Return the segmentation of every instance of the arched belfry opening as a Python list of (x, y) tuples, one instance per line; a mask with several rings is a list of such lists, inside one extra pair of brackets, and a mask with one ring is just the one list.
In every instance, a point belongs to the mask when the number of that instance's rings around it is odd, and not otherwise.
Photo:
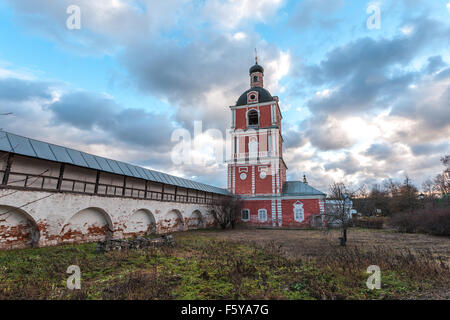
[(247, 115), (248, 121), (248, 126), (259, 126), (259, 115), (257, 110), (253, 109), (254, 110), (250, 110)]

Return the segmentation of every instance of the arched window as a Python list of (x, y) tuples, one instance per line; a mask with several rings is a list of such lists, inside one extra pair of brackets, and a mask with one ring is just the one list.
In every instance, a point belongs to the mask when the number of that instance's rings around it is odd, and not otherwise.
[(294, 211), (294, 220), (298, 222), (303, 222), (304, 220), (304, 212), (303, 203), (299, 201), (296, 201), (293, 206), (294, 206), (293, 213)]
[(258, 76), (254, 76), (253, 78), (253, 82), (258, 82)]
[(258, 155), (258, 141), (256, 136), (254, 136), (249, 138), (248, 148), (249, 150), (249, 154), (251, 158), (256, 158)]
[(247, 115), (248, 119), (248, 125), (251, 126), (258, 126), (259, 124), (259, 118), (258, 111), (253, 109), (254, 110), (250, 110)]

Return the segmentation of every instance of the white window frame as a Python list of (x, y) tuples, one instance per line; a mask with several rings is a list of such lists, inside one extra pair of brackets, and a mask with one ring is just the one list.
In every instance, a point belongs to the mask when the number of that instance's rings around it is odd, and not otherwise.
[[(304, 205), (305, 204), (300, 201), (296, 201), (293, 206), (294, 208), (293, 207), (294, 220), (297, 222), (302, 223), (305, 219), (305, 212), (303, 207)], [(303, 219), (297, 218), (296, 211), (297, 207), (300, 215), (300, 209), (302, 214), (301, 218)]]
[[(267, 213), (267, 209), (263, 208), (259, 209), (258, 210), (258, 220), (261, 222), (266, 222), (268, 217)], [(261, 218), (261, 216), (263, 213), (263, 218)]]
[[(258, 91), (252, 91), (248, 93), (247, 94), (247, 104), (258, 103), (259, 101), (259, 95)], [(254, 95), (255, 97), (255, 99), (250, 99), (251, 95)]]
[[(250, 213), (250, 209), (245, 208), (241, 210), (241, 220), (246, 222), (249, 221), (250, 221), (250, 217), (251, 217)], [(248, 213), (248, 219), (244, 219), (243, 216), (244, 211), (247, 211)]]

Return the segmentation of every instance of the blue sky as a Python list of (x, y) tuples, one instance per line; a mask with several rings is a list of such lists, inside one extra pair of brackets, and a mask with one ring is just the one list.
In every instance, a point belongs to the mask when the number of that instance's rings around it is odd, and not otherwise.
[[(200, 144), (194, 155), (204, 160), (204, 165), (172, 163), (171, 153), (176, 144), (170, 135), (177, 127), (192, 131), (194, 121), (202, 121), (204, 129), (217, 129), (223, 132), (231, 125), (229, 108), (248, 87), (248, 69), (253, 63), (253, 48), (257, 47), (260, 62), (265, 68), (265, 87), (280, 98), (284, 119), (285, 156), (291, 179), (297, 179), (305, 173), (312, 184), (325, 190), (332, 180), (342, 180), (354, 185), (379, 183), (388, 178), (402, 180), (408, 174), (418, 185), (441, 170), (439, 158), (450, 151), (450, 74), (450, 3), (444, 0), (429, 1), (413, 0), (391, 1), (308, 0), (300, 1), (267, 0), (253, 1), (202, 1), (170, 0), (166, 1), (124, 0), (99, 1), (75, 0), (30, 0), (14, 1), (2, 0), (0, 7), (0, 112), (13, 112), (12, 116), (0, 120), (4, 130), (153, 168), (220, 186), (226, 186), (225, 164), (221, 161), (212, 161), (210, 146), (222, 142), (208, 133), (197, 138)], [(66, 8), (75, 4), (81, 9), (81, 30), (68, 30)], [(380, 8), (381, 29), (368, 29), (366, 22), (371, 15), (365, 11), (370, 4)]]

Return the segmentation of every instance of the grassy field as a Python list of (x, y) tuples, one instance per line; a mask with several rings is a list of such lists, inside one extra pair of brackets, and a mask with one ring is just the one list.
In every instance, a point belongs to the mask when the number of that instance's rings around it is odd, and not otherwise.
[[(350, 229), (347, 248), (338, 247), (337, 231), (326, 232), (313, 230), (276, 230), (238, 229), (233, 231), (204, 230), (175, 233), (175, 246), (156, 249), (101, 253), (96, 252), (96, 244), (67, 245), (54, 247), (0, 252), (0, 299), (449, 299), (450, 271), (450, 239), (416, 234), (404, 234), (383, 230)], [(71, 265), (78, 265), (81, 270), (81, 290), (66, 290), (67, 268)], [(381, 290), (368, 290), (365, 283), (369, 275), (365, 272), (369, 265), (378, 265), (381, 270)]]

